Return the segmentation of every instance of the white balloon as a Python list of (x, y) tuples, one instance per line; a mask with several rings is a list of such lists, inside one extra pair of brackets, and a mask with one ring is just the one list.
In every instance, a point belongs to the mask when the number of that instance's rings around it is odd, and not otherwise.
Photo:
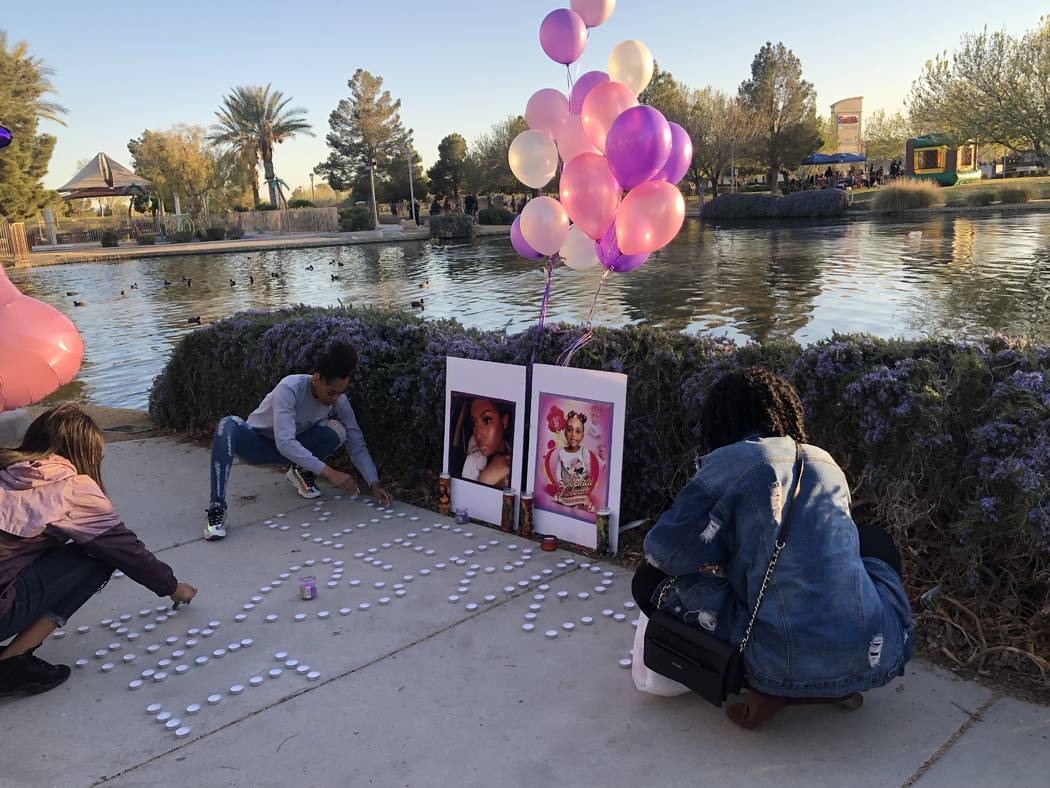
[(621, 82), (637, 95), (642, 92), (651, 80), (654, 69), (654, 61), (651, 53), (644, 43), (636, 40), (628, 40), (620, 43), (612, 50), (608, 62), (608, 73), (611, 81)]
[(522, 236), (531, 248), (548, 258), (558, 252), (564, 244), (569, 228), (569, 220), (568, 215), (561, 203), (551, 197), (541, 196), (528, 201), (520, 216), (520, 228)]
[(579, 14), (588, 28), (593, 28), (599, 26), (609, 19), (615, 8), (615, 0), (571, 0), (570, 5), (571, 9)]
[(512, 141), (508, 153), (509, 165), (515, 177), (527, 187), (538, 189), (546, 185), (554, 177), (558, 163), (558, 151), (553, 139), (546, 131), (527, 130), (522, 132)]
[(569, 230), (565, 241), (560, 249), (559, 254), (567, 266), (575, 270), (586, 270), (599, 264), (595, 242), (576, 226), (572, 225)]

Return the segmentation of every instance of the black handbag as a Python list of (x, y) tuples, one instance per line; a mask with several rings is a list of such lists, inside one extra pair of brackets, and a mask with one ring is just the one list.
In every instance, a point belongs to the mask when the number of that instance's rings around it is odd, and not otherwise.
[[(803, 465), (801, 445), (797, 443), (794, 475), (796, 480), (778, 536), (743, 637), (739, 645), (729, 643), (698, 627), (688, 624), (657, 608), (650, 612), (644, 638), (643, 660), (647, 668), (688, 687), (716, 706), (721, 706), (729, 694), (737, 693), (748, 684), (742, 655), (750, 639), (760, 606), (787, 538), (795, 509), (795, 501), (800, 490)], [(661, 587), (661, 598), (673, 586), (674, 578), (668, 578)]]

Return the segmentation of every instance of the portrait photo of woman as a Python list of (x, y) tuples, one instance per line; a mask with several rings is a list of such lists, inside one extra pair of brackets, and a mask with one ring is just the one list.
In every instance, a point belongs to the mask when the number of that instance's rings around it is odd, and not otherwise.
[(448, 468), (454, 478), (500, 489), (510, 486), (515, 409), (515, 403), (468, 393), (452, 392)]

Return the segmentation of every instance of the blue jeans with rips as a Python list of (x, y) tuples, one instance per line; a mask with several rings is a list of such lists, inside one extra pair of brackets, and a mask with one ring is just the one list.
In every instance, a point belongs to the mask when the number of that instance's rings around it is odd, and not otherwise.
[[(213, 440), (211, 463), (211, 504), (219, 504), (226, 508), (226, 493), (230, 471), (235, 456), (250, 465), (281, 465), (290, 463), (277, 449), (275, 441), (258, 432), (239, 417), (227, 416), (219, 421)], [(343, 442), (344, 437), (324, 422), (309, 428), (296, 436), (300, 444), (315, 456), (322, 459), (332, 454)]]

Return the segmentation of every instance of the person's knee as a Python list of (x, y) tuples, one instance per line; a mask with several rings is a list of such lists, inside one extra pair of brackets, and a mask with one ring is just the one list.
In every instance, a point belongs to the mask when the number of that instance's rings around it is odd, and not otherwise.
[(342, 423), (337, 420), (328, 420), (320, 425), (327, 431), (324, 435), (323, 445), (326, 450), (326, 456), (340, 447), (346, 441), (346, 430)]

